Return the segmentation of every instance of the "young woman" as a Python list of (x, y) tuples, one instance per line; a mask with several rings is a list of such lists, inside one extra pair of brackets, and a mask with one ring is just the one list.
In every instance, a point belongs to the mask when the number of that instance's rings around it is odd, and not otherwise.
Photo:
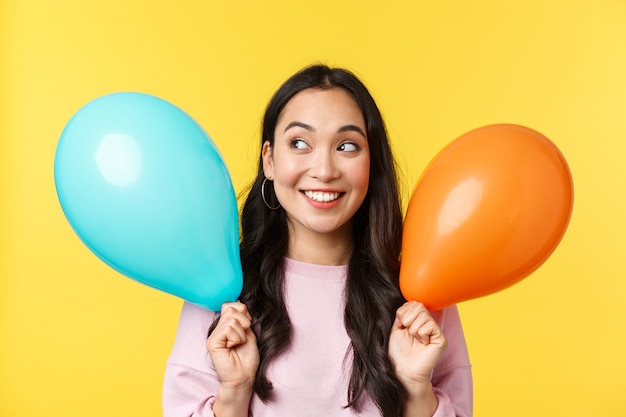
[(184, 303), (175, 344), (166, 368), (163, 403), (165, 417), (202, 416), (385, 416), (472, 416), (472, 379), (466, 346), (456, 306), (430, 313), (420, 302), (405, 302), (398, 288), (402, 219), (394, 162), (382, 117), (366, 87), (349, 71), (318, 65), (303, 69), (284, 83), (271, 99), (264, 116), (258, 173), (242, 209), (241, 257), (245, 284), (239, 302), (224, 304), (219, 314)]

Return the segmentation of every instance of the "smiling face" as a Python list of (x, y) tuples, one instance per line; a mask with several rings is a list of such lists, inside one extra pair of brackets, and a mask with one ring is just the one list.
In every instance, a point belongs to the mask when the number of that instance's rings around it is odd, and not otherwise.
[(295, 95), (284, 107), (275, 129), (273, 147), (266, 141), (263, 147), (263, 169), (266, 177), (273, 180), (275, 194), (286, 213), (290, 229), (290, 242), (332, 237), (337, 245), (352, 244), (352, 218), (366, 197), (369, 183), (370, 155), (365, 123), (362, 112), (351, 96), (342, 89), (329, 89), (306, 89)]

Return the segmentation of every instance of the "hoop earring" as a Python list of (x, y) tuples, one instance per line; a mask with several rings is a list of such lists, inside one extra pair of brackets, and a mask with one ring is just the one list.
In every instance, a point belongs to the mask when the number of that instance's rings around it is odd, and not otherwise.
[(266, 183), (268, 180), (268, 178), (265, 178), (262, 184), (261, 189), (261, 193), (262, 199), (266, 206), (271, 210), (278, 210), (281, 206), (279, 202), (278, 205), (274, 207), (270, 206), (267, 201), (265, 195), (265, 187)]

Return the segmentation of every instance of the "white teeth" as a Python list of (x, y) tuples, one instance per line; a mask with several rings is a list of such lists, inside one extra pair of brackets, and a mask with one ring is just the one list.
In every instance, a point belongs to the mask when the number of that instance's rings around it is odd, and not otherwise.
[(325, 192), (305, 191), (304, 194), (309, 198), (315, 201), (322, 202), (328, 202), (333, 201), (339, 198), (340, 194), (341, 193), (335, 192), (333, 193)]

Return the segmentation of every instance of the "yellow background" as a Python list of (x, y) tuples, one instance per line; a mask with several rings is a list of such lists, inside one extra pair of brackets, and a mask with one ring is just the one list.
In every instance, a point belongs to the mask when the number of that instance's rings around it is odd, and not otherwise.
[(256, 152), (260, 116), (270, 95), (286, 77), (305, 64), (318, 61), (352, 68), (369, 85), (383, 112), (404, 173), (405, 201), (421, 171), (440, 148), (466, 131), (487, 124), (507, 122), (529, 126), (549, 136), (567, 157), (575, 181), (575, 207), (568, 233), (552, 257), (532, 276), (504, 292), (460, 304), (474, 369), (476, 416), (619, 416), (626, 410), (626, 254), (623, 241), (626, 234), (626, 2), (621, 0), (431, 1), (259, 1), (5, 0), (0, 3), (1, 161), (0, 416), (160, 416), (160, 391), (164, 364), (173, 340), (181, 301), (131, 281), (108, 268), (85, 248), (66, 222), (55, 194), (53, 175), (54, 148), (65, 123), (82, 105), (99, 96), (116, 91), (140, 91), (156, 95), (179, 106), (197, 120), (217, 142), (239, 192), (251, 178)]

